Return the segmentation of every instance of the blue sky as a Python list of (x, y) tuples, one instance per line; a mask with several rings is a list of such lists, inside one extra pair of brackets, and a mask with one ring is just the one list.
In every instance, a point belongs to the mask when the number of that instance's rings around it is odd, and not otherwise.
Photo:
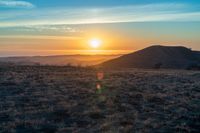
[[(79, 38), (83, 38), (88, 34), (96, 36), (100, 35), (112, 38), (113, 33), (117, 33), (115, 41), (116, 47), (111, 47), (108, 49), (127, 49), (134, 50), (142, 48), (152, 44), (178, 45), (179, 44), (199, 50), (200, 50), (200, 40), (198, 36), (200, 33), (200, 1), (196, 0), (0, 0), (0, 54), (2, 49), (8, 50), (14, 47), (18, 49), (23, 48), (28, 49), (26, 48), (34, 49), (42, 45), (48, 37), (54, 37)], [(68, 47), (65, 49), (78, 49), (78, 47), (71, 46), (71, 40), (64, 39)], [(59, 45), (59, 39), (50, 45)], [(28, 42), (27, 38), (33, 41), (32, 42)], [(118, 44), (122, 41), (123, 39), (123, 44)]]
[(124, 0), (126, 1), (118, 0), (70, 0), (28, 0), (24, 1), (20, 0), (0, 0), (0, 27), (11, 26), (36, 25), (55, 24), (74, 24), (97, 23), (107, 23), (130, 22), (136, 22), (159, 21), (200, 21), (200, 2), (193, 0), (194, 1), (178, 0), (140, 0), (139, 2), (135, 0)]
[(76, 6), (83, 7), (83, 6), (90, 7), (109, 6), (117, 6), (134, 4), (147, 4), (164, 3), (182, 3), (195, 4), (199, 4), (199, 1), (197, 0), (27, 0), (27, 2), (29, 2), (35, 5), (37, 5), (37, 7), (48, 7), (63, 6), (74, 7)]

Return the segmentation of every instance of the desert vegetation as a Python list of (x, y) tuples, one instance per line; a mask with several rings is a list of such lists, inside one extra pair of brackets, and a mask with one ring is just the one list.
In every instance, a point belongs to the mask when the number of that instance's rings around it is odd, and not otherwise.
[[(102, 70), (95, 68), (91, 68), (47, 66), (0, 66), (0, 132), (27, 133), (38, 132), (55, 133), (53, 132), (64, 133), (73, 132), (77, 133), (110, 132), (114, 133), (131, 132), (149, 132), (153, 133), (158, 132), (200, 132), (200, 71), (172, 70), (166, 70), (162, 69), (158, 70), (144, 69), (130, 69)], [(99, 71), (101, 79), (96, 78)]]

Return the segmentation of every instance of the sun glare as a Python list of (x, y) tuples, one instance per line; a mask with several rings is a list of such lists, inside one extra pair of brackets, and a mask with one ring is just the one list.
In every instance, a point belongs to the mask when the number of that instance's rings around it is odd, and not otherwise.
[(89, 42), (90, 47), (91, 47), (95, 49), (99, 48), (101, 46), (102, 42), (100, 39), (97, 39), (96, 38), (89, 40)]

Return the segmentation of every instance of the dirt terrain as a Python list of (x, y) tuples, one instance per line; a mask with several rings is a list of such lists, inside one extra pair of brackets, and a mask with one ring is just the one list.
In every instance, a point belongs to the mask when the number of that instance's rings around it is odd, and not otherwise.
[(102, 70), (91, 68), (58, 67), (52, 66), (19, 66), (5, 67), (0, 67), (0, 132), (27, 133), (41, 132), (52, 133), (56, 132), (61, 133), (103, 133), (122, 133), (137, 132), (141, 133), (174, 132), (200, 132), (200, 71), (170, 70), (156, 70), (134, 69)]

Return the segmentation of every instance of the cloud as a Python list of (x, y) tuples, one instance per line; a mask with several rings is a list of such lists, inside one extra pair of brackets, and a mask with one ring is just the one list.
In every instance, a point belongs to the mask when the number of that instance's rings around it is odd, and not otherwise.
[(32, 3), (24, 1), (12, 0), (0, 0), (0, 7), (13, 8), (34, 8), (35, 7)]
[[(15, 11), (4, 11), (4, 13), (0, 14), (0, 27), (35, 25), (43, 25), (76, 24), (80, 24), (103, 23), (109, 23), (132, 22), (147, 22), (170, 21), (200, 21), (200, 10), (194, 10), (196, 7), (193, 5), (184, 4), (180, 3), (163, 3), (161, 4), (156, 4), (136, 5), (122, 6), (110, 7), (88, 8), (65, 8), (59, 7), (49, 8), (43, 9), (45, 8), (34, 10), (30, 10), (25, 12), (23, 11), (13, 12)], [(44, 27), (47, 28), (52, 28), (50, 27)]]
[(74, 27), (70, 27), (66, 25), (31, 25), (29, 26), (24, 26), (23, 28), (30, 31), (37, 31), (41, 32), (46, 31), (56, 32), (63, 33), (80, 33), (84, 32), (84, 31)]

